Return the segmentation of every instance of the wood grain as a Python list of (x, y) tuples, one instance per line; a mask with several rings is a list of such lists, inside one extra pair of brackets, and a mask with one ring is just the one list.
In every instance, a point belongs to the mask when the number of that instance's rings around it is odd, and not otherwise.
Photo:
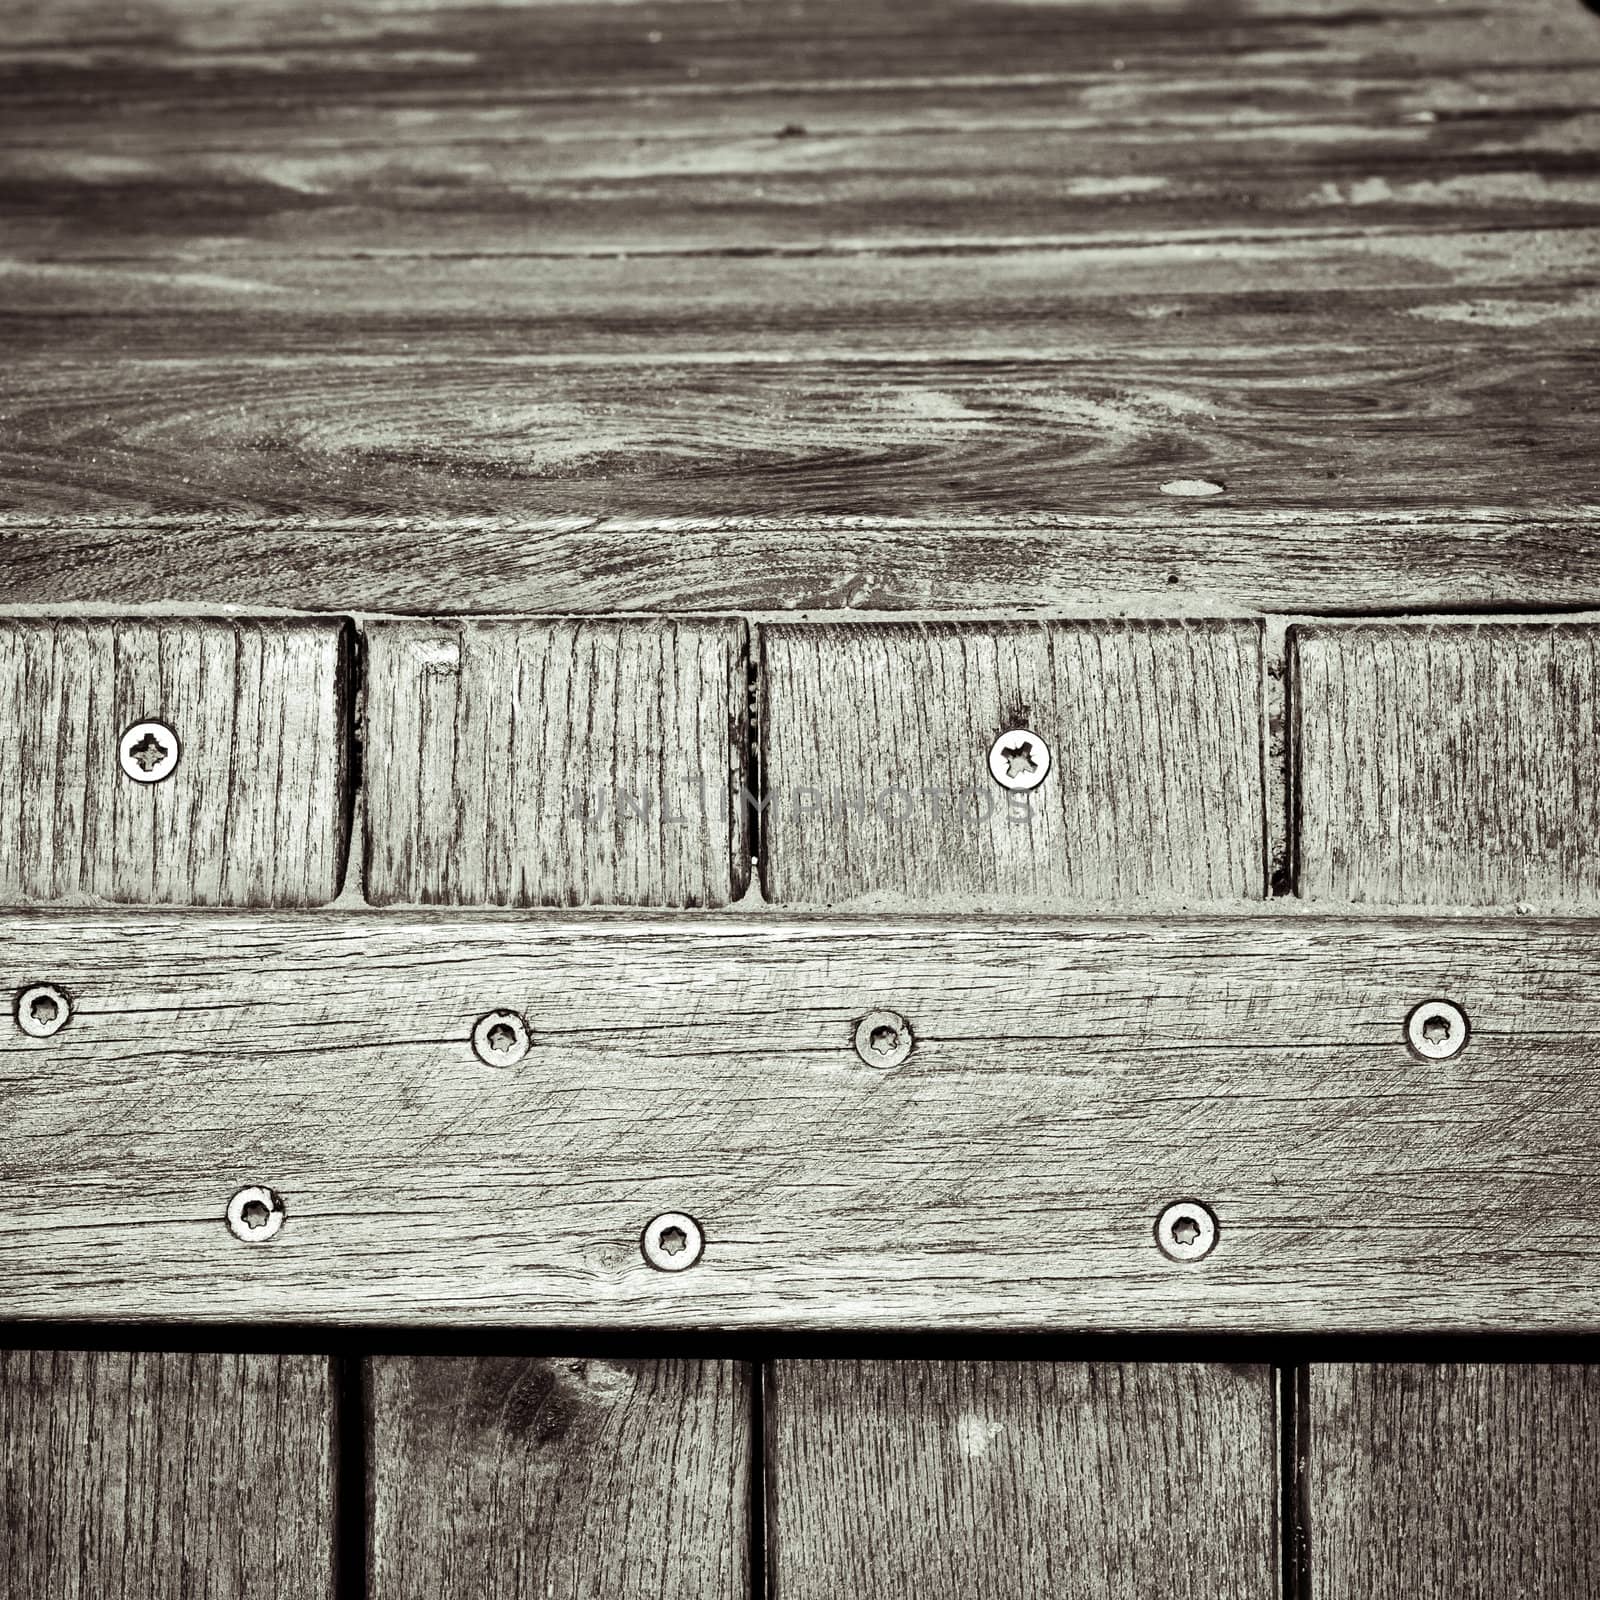
[(0, 1593), (60, 1600), (184, 1600), (201, 1593), (213, 1600), (334, 1600), (331, 1363), (325, 1357), (6, 1350), (0, 1358)]
[(367, 896), (376, 904), (414, 902), (474, 905), (722, 905), (742, 894), (748, 878), (744, 754), (749, 688), (744, 625), (736, 620), (664, 621), (386, 622), (367, 629), (365, 782)]
[(915, 1594), (930, 1600), (972, 1600), (1040, 1594), (1092, 1594), (1105, 1600), (1268, 1599), (1276, 1595), (1276, 1406), (1272, 1375), (1266, 1367), (900, 1360), (775, 1362), (767, 1389), (770, 1592), (787, 1600)]
[[(1369, 920), (1276, 912), (1229, 918), (830, 919), (724, 915), (56, 914), (0, 923), (0, 971), (67, 990), (76, 1014), (53, 1039), (0, 1035), (0, 1165), (8, 1175), (0, 1254), (11, 1318), (429, 1323), (599, 1327), (1588, 1331), (1600, 1327), (1600, 1235), (1593, 1186), (1593, 927), (1530, 918)], [(1443, 995), (1467, 1007), (1474, 1034), (1461, 1056), (1424, 1065), (1406, 1051), (1402, 1020), (1420, 999)], [(1152, 1224), (1166, 1203), (1191, 1196), (1213, 1206), (1222, 1240), (1206, 1261), (1179, 1267), (1156, 1249)], [(668, 1275), (643, 1264), (639, 1232), (659, 1212), (697, 1216), (709, 1241), (696, 1268)], [(238, 1243), (221, 1220), (230, 1195), (251, 1182), (279, 1190), (288, 1221), (267, 1244)], [(468, 1044), (475, 1019), (506, 1006), (526, 1015), (533, 1048), (516, 1068), (484, 1066)], [(852, 1050), (856, 1022), (880, 1008), (908, 1018), (916, 1046), (900, 1068), (867, 1067)]]
[(970, 613), (1225, 614), (1314, 611), (1334, 597), (1354, 609), (1408, 610), (1455, 606), (1600, 606), (1600, 571), (1589, 517), (1573, 515), (1213, 511), (1210, 502), (1171, 502), (1171, 508), (1117, 517), (1020, 517), (1003, 512), (939, 521), (841, 516), (632, 520), (473, 518), (445, 515), (256, 518), (223, 514), (133, 521), (111, 514), (5, 526), (0, 563), (18, 599), (103, 608), (130, 591), (184, 606), (290, 604), (308, 610), (435, 611), (444, 588), (472, 613), (777, 611)]
[[(1599, 183), (1590, 160), (1600, 29), (1575, 0), (1429, 6), (1246, 0), (1239, 4), (822, 4), (793, 9), (682, 3), (514, 7), (268, 6), (247, 23), (190, 3), (31, 13), (0, 52), (13, 136), (0, 156), (0, 222), (7, 230), (0, 498), (15, 536), (3, 569), (20, 600), (61, 604), (118, 596), (270, 603), (434, 611), (442, 581), (463, 611), (995, 605), (1212, 608), (1482, 603), (1530, 597), (1553, 569), (1564, 600), (1595, 604), (1593, 406)], [(1174, 502), (1161, 485), (1198, 477), (1226, 490), (1203, 503)], [(430, 535), (405, 551), (411, 518)]]
[(1510, 1595), (1552, 1600), (1596, 1592), (1600, 1579), (1600, 1381), (1590, 1365), (1444, 1364), (1319, 1365), (1311, 1368), (1309, 1490), (1312, 1593), (1331, 1600), (1499, 1600)]
[[(346, 631), (336, 623), (267, 620), (0, 620), (0, 739), (15, 758), (0, 794), (0, 902), (109, 901), (292, 906), (324, 902), (339, 893), (348, 829), (348, 684)], [(166, 723), (178, 736), (182, 753), (175, 771), (160, 783), (135, 783), (119, 766), (119, 738), (131, 724), (152, 719)]]
[[(1159, 899), (1174, 902), (1260, 898), (1265, 892), (1263, 637), (1258, 623), (1204, 622), (773, 626), (761, 629), (765, 810), (762, 886), (773, 901), (845, 904), (866, 899), (901, 906)], [(987, 759), (994, 740), (1015, 728), (1037, 733), (1051, 751), (1051, 768), (1037, 790), (1008, 792), (991, 775)]]
[(1454, 624), (1354, 623), (1295, 628), (1291, 635), (1292, 699), (1298, 785), (1300, 893), (1309, 899), (1424, 904), (1591, 906), (1600, 898), (1600, 794), (1594, 759), (1600, 732), (1600, 630), (1589, 624), (1469, 623)]
[(833, 242), (856, 249), (953, 239), (1007, 244), (1041, 237), (1291, 231), (1364, 222), (1457, 225), (1479, 216), (1570, 224), (1595, 220), (1594, 173), (1581, 158), (1600, 46), (1587, 16), (1550, 0), (1517, 0), (1486, 14), (1462, 2), (1420, 9), (1392, 1), (1355, 12), (1323, 0), (1259, 0), (1241, 5), (933, 3), (909, 12), (883, 0), (731, 15), (713, 1), (489, 8), (344, 2), (325, 10), (271, 3), (241, 24), (208, 3), (121, 6), (102, 2), (33, 17), (7, 38), (0, 73), (20, 124), (0, 172), (21, 249), (62, 260), (185, 254), (206, 258), (347, 252), (582, 254), (755, 250)]
[(749, 1593), (748, 1516), (752, 1459), (748, 1368), (732, 1362), (501, 1357), (385, 1357), (368, 1362), (372, 1437), (369, 1595), (376, 1600), (543, 1600), (553, 1595), (612, 1600), (740, 1600)]

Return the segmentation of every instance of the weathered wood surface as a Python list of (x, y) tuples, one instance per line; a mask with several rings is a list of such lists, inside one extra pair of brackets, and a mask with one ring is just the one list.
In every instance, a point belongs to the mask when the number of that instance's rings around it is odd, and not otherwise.
[(1600, 1375), (1592, 1365), (1443, 1364), (1316, 1365), (1311, 1368), (1308, 1494), (1311, 1593), (1321, 1600), (1557, 1600), (1600, 1592)]
[(1600, 630), (1592, 625), (1469, 622), (1445, 624), (1377, 623), (1325, 624), (1292, 629), (1290, 647), (1293, 744), (1298, 777), (1298, 890), (1306, 899), (1387, 903), (1592, 907), (1600, 897)]
[(0, 1592), (20, 1600), (191, 1600), (334, 1600), (333, 1406), (327, 1357), (8, 1350), (0, 1352)]
[[(771, 901), (839, 904), (867, 901), (906, 908), (948, 904), (1161, 900), (1166, 903), (1261, 898), (1266, 889), (1262, 630), (1252, 622), (775, 626), (760, 630), (764, 791), (763, 888)], [(1021, 728), (1038, 735), (1050, 752), (1048, 772), (1035, 790), (1007, 791), (988, 767), (991, 745), (1003, 733)]]
[(1277, 1424), (1273, 1377), (1265, 1366), (904, 1361), (777, 1361), (768, 1382), (768, 1571), (772, 1594), (786, 1600), (898, 1595), (937, 1600), (1008, 1600), (1017, 1595), (1094, 1595), (1099, 1600), (1273, 1600), (1277, 1593)]
[(727, 1361), (385, 1356), (369, 1360), (371, 1544), (368, 1591), (372, 1600), (541, 1600), (553, 1595), (601, 1600), (742, 1600), (749, 1592), (749, 1519), (752, 1448), (748, 1366)]
[[(727, 8), (714, 4), (261, 8), (240, 19), (193, 0), (177, 8), (87, 6), (29, 12), (0, 49), (9, 138), (0, 154), (0, 221), (7, 237), (0, 499), (13, 522), (4, 574), (19, 601), (172, 600), (437, 610), (442, 585), (462, 610), (1121, 605), (1217, 608), (1598, 601), (1592, 413), (1600, 179), (1591, 160), (1600, 21), (1571, 0), (1429, 6), (1264, 0), (1229, 5), (967, 4)], [(1161, 492), (1179, 479), (1213, 479), (1226, 493), (1195, 502)]]
[[(336, 623), (263, 620), (127, 620), (96, 622), (0, 619), (0, 738), (11, 757), (0, 793), (0, 902), (109, 901), (290, 906), (324, 902), (339, 893), (348, 828), (348, 674), (345, 630)], [(119, 765), (119, 738), (131, 725), (153, 719), (169, 725), (181, 745), (177, 767), (161, 782), (137, 783)]]
[(729, 620), (618, 621), (483, 623), (459, 621), (385, 622), (367, 630), (365, 776), (367, 895), (373, 903), (423, 902), (474, 905), (721, 905), (740, 896), (748, 880), (744, 757), (749, 691), (744, 624)]
[[(75, 999), (73, 1020), (51, 1040), (5, 1029), (0, 1057), (0, 1161), (8, 1175), (0, 1251), (11, 1317), (521, 1323), (525, 1325), (1279, 1330), (1590, 1329), (1600, 1326), (1594, 1169), (1600, 1137), (1588, 1112), (1597, 948), (1589, 926), (1527, 919), (1360, 920), (1265, 913), (1246, 918), (853, 920), (731, 916), (166, 914), (14, 916), (0, 928), (0, 966), (16, 983), (55, 981)], [(1412, 1005), (1441, 994), (1468, 1008), (1473, 1040), (1454, 1060), (1414, 1061), (1402, 1030)], [(1157, 1250), (1152, 1226), (1165, 1204), (1190, 1197), (1212, 1206), (1222, 1233), (1210, 1258), (1180, 1266)], [(698, 1218), (708, 1243), (692, 1271), (662, 1274), (643, 1263), (640, 1229), (668, 1210)], [(288, 1219), (272, 1241), (243, 1245), (222, 1224), (229, 1196), (256, 1182), (280, 1191)], [(484, 1066), (468, 1043), (476, 1019), (507, 1006), (526, 1015), (533, 1047), (515, 1068)], [(867, 1067), (852, 1048), (857, 1021), (882, 1008), (908, 1019), (916, 1046), (899, 1068)]]
[(1362, 513), (1217, 511), (1209, 500), (1173, 501), (1170, 507), (1117, 516), (1020, 516), (1005, 511), (936, 520), (844, 515), (632, 519), (412, 516), (256, 516), (216, 513), (133, 519), (111, 512), (0, 526), (0, 564), (15, 599), (104, 608), (131, 593), (188, 608), (216, 604), (436, 612), (445, 600), (472, 614), (546, 612), (906, 611), (944, 613), (1238, 614), (1242, 611), (1392, 610), (1509, 605), (1600, 607), (1600, 574), (1591, 515), (1407, 511)]

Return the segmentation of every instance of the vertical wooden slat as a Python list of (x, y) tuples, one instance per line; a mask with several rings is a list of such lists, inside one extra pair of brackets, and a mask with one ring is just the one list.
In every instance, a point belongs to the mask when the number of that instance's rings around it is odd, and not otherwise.
[(749, 1593), (750, 1404), (748, 1368), (727, 1361), (381, 1357), (370, 1361), (371, 1454), (371, 1600), (647, 1600), (737, 1600)]
[(1600, 1368), (1509, 1364), (1327, 1365), (1314, 1366), (1310, 1375), (1309, 1470), (1311, 1593), (1318, 1600), (1566, 1600), (1600, 1593)]
[(1291, 631), (1291, 653), (1298, 788), (1298, 884), (1305, 898), (1353, 902), (1483, 905), (1591, 905), (1600, 900), (1600, 629), (1587, 624), (1465, 623), (1320, 624)]
[(768, 1386), (768, 1566), (774, 1600), (870, 1600), (891, 1595), (927, 1600), (1014, 1600), (1021, 1596), (1092, 1595), (1098, 1600), (1271, 1600), (1277, 1579), (1276, 1415), (1272, 1375), (1265, 1367), (906, 1360), (854, 1362), (779, 1361)]
[[(268, 620), (135, 620), (111, 622), (0, 620), (0, 743), (13, 754), (0, 793), (0, 904), (112, 900), (141, 903), (294, 906), (326, 902), (341, 888), (348, 824), (347, 630), (337, 622)], [(120, 769), (118, 747), (123, 729), (145, 720), (163, 721), (176, 733), (182, 749), (177, 768), (161, 783), (137, 783)]]
[(742, 894), (748, 876), (741, 791), (748, 692), (744, 625), (734, 620), (600, 621), (385, 622), (369, 629), (366, 751), (367, 889), (375, 904), (720, 906)]
[[(1306, 626), (1291, 631), (1292, 705), (1298, 785), (1298, 884), (1307, 899), (1425, 905), (1592, 906), (1600, 895), (1600, 630), (1586, 624), (1365, 622)], [(1528, 1365), (1314, 1365), (1309, 1373), (1307, 1512), (1312, 1594), (1319, 1600), (1561, 1600), (1600, 1589), (1600, 1387), (1588, 1369)], [(1459, 1059), (1413, 1068), (1420, 1080), (1471, 1084), (1477, 1048), (1470, 1039)], [(1438, 1218), (1439, 1227), (1473, 1228), (1465, 1212)], [(1470, 1095), (1455, 1113), (1471, 1121)]]
[[(1254, 899), (1265, 894), (1262, 630), (1254, 621), (768, 626), (761, 631), (766, 828), (762, 878), (769, 899), (794, 903), (876, 902), (906, 909), (953, 904)], [(987, 761), (995, 738), (1018, 728), (1036, 733), (1051, 749), (1051, 770), (1032, 792), (1007, 791), (993, 779)]]
[(11, 1350), (0, 1355), (0, 1594), (44, 1600), (330, 1600), (334, 1592), (333, 1419), (329, 1361), (323, 1357)]
[[(945, 905), (1241, 900), (1266, 893), (1263, 630), (1255, 622), (1118, 622), (784, 625), (761, 629), (765, 793), (764, 883), (769, 899), (798, 903), (863, 903), (907, 912)], [(779, 1363), (772, 1371), (768, 1437), (769, 1567), (777, 1600), (914, 1595), (923, 1600), (1040, 1594), (1269, 1596), (1275, 1579), (1275, 1392), (1265, 1371), (932, 1361), (896, 1363)], [(999, 787), (987, 763), (996, 736), (1020, 727), (1041, 736), (1053, 758), (1042, 785), (1023, 795)]]

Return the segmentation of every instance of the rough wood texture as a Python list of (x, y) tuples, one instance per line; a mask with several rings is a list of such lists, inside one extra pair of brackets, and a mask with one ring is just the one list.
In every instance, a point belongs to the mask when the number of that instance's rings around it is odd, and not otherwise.
[[(0, 792), (0, 902), (108, 901), (291, 906), (324, 902), (339, 893), (348, 827), (346, 641), (340, 624), (289, 621), (0, 621), (0, 738), (14, 757)], [(158, 719), (178, 733), (182, 756), (170, 777), (158, 783), (135, 783), (119, 767), (119, 737), (132, 723)]]
[[(0, 224), (7, 238), (0, 498), (14, 520), (4, 575), (17, 600), (164, 599), (432, 610), (445, 583), (462, 610), (869, 605), (1106, 604), (1214, 606), (1480, 603), (1533, 598), (1600, 603), (1592, 503), (1600, 199), (1593, 146), (1600, 22), (1573, 0), (1213, 3), (856, 3), (731, 8), (705, 0), (634, 4), (257, 6), (244, 18), (198, 0), (159, 8), (91, 3), (16, 18), (0, 53), (9, 136), (0, 157)], [(1200, 477), (1226, 489), (1214, 500), (1174, 500), (1162, 484)]]
[[(862, 920), (724, 916), (166, 914), (16, 916), (0, 926), (0, 971), (66, 988), (77, 1014), (53, 1039), (0, 1033), (0, 1165), (8, 1176), (0, 1255), (12, 1318), (474, 1321), (517, 1325), (1291, 1330), (1600, 1329), (1600, 1215), (1590, 1177), (1600, 1149), (1589, 1107), (1599, 951), (1592, 926), (1521, 918), (1369, 921), (1268, 913), (1243, 918)], [(1440, 994), (1466, 1006), (1475, 1032), (1460, 1057), (1424, 1065), (1407, 1054), (1402, 1021), (1417, 1001)], [(1188, 1196), (1210, 1203), (1222, 1227), (1215, 1254), (1187, 1267), (1166, 1260), (1152, 1238), (1160, 1208)], [(680, 1209), (700, 1219), (709, 1240), (699, 1266), (671, 1275), (644, 1265), (638, 1235), (653, 1215)], [(254, 1182), (284, 1195), (288, 1221), (268, 1244), (240, 1244), (221, 1223), (228, 1196)], [(504, 1006), (523, 1011), (534, 1042), (518, 1067), (484, 1066), (468, 1044), (474, 1020)], [(917, 1044), (900, 1068), (865, 1066), (851, 1046), (857, 1020), (883, 1007), (909, 1018)]]
[[(1260, 897), (1265, 893), (1263, 641), (1258, 623), (1141, 623), (778, 626), (761, 629), (765, 814), (762, 875), (767, 898), (781, 902), (931, 905), (1160, 899), (1172, 903)], [(991, 776), (987, 757), (996, 737), (1022, 727), (1042, 737), (1052, 753), (1048, 775), (1033, 792), (1008, 792)]]
[(725, 1361), (381, 1357), (368, 1363), (372, 1437), (370, 1600), (581, 1600), (741, 1600), (749, 1594), (750, 1417), (748, 1367)]
[(0, 1353), (0, 1592), (17, 1600), (192, 1600), (332, 1600), (334, 1593), (333, 1413), (329, 1361), (326, 1357), (7, 1350)]
[(1461, 623), (1448, 625), (1367, 623), (1296, 628), (1291, 635), (1293, 727), (1298, 783), (1298, 889), (1306, 899), (1425, 904), (1592, 906), (1600, 897), (1600, 628), (1586, 624)]
[(941, 520), (851, 516), (655, 519), (463, 517), (443, 513), (333, 519), (286, 514), (266, 520), (231, 513), (144, 519), (106, 515), (4, 525), (0, 567), (18, 600), (101, 606), (131, 592), (191, 608), (201, 604), (430, 612), (445, 593), (471, 613), (571, 612), (898, 611), (959, 613), (1238, 614), (1245, 611), (1311, 612), (1327, 606), (1390, 611), (1456, 605), (1600, 606), (1600, 571), (1591, 516), (1415, 511), (1354, 513), (1216, 511), (1214, 501), (1174, 501), (1170, 508), (1116, 516), (1020, 516), (1003, 511)]
[(1590, 1365), (1317, 1365), (1310, 1370), (1309, 1502), (1312, 1593), (1322, 1600), (1556, 1600), (1600, 1592), (1600, 1372)]
[(1104, 1600), (1276, 1600), (1276, 1406), (1272, 1375), (1266, 1367), (1071, 1364), (1047, 1362), (779, 1361), (768, 1384), (768, 1570), (773, 1594), (787, 1600), (897, 1595), (934, 1600), (1009, 1600), (1018, 1595), (1091, 1595)]
[(376, 904), (407, 902), (513, 906), (623, 904), (706, 906), (738, 898), (749, 880), (743, 783), (748, 684), (744, 625), (732, 620), (643, 621), (390, 622), (368, 629), (365, 764), (367, 896)]

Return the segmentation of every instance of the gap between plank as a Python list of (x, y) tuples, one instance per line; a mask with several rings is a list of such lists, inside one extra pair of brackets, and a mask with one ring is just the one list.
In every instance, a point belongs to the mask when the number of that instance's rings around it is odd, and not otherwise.
[(335, 1522), (333, 1600), (366, 1600), (368, 1553), (368, 1432), (369, 1412), (365, 1392), (365, 1357), (353, 1352), (332, 1355), (335, 1404), (333, 1423), (335, 1488), (334, 1503)]

